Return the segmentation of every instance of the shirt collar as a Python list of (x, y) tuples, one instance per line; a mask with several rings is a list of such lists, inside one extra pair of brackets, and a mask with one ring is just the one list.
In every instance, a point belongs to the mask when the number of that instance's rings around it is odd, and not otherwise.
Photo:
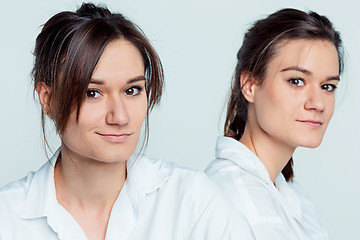
[(249, 149), (243, 144), (241, 142), (229, 137), (219, 136), (217, 140), (216, 149), (216, 158), (225, 159), (233, 162), (245, 171), (254, 176), (264, 181), (269, 184), (272, 183), (270, 176), (267, 170), (264, 165), (258, 157)]
[[(24, 219), (30, 219), (50, 216), (59, 205), (56, 198), (56, 194), (54, 176), (54, 167), (60, 151), (60, 147), (50, 160), (41, 167), (34, 175), (28, 190), (23, 207), (20, 213), (20, 217)], [(127, 186), (126, 190), (136, 210), (145, 196), (161, 187), (167, 180), (170, 174), (165, 168), (161, 168), (161, 161), (155, 161), (143, 156), (134, 153), (127, 162), (128, 177), (126, 182)]]
[(156, 161), (145, 156), (144, 155), (140, 156), (138, 154), (134, 154), (127, 162), (128, 179), (126, 183), (127, 185), (127, 191), (129, 195), (132, 200), (135, 207), (137, 208), (146, 195), (158, 189), (169, 179), (170, 173), (166, 168), (162, 168), (162, 161)]
[[(216, 149), (216, 157), (221, 159), (225, 159), (233, 162), (241, 168), (246, 172), (258, 178), (265, 182), (268, 186), (275, 187), (272, 182), (269, 174), (266, 168), (259, 158), (249, 149), (243, 144), (241, 142), (229, 137), (219, 136), (217, 140)], [(301, 202), (295, 190), (290, 186), (293, 183), (287, 183), (282, 173), (280, 173), (275, 180), (275, 184), (278, 191), (283, 199), (284, 199), (291, 210), (293, 216), (299, 220), (301, 220), (302, 210), (301, 206)]]
[(275, 183), (276, 187), (281, 194), (281, 195), (285, 200), (290, 209), (291, 212), (294, 217), (295, 218), (301, 222), (302, 214), (302, 205), (301, 201), (296, 192), (297, 191), (290, 186), (294, 183), (288, 183), (282, 173), (281, 172), (275, 180)]
[(54, 167), (56, 163), (57, 158), (60, 152), (60, 149), (58, 149), (50, 160), (41, 167), (33, 176), (33, 178), (29, 187), (23, 207), (20, 213), (20, 217), (24, 219), (28, 219), (44, 217), (49, 215), (49, 213), (53, 211), (54, 207), (57, 203), (56, 197), (54, 177)]

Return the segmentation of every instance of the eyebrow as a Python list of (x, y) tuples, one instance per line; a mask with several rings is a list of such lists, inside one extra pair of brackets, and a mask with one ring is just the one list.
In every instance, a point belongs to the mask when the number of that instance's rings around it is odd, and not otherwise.
[[(143, 76), (138, 76), (133, 78), (132, 78), (127, 81), (127, 84), (129, 84), (140, 81), (146, 81), (145, 77)], [(91, 84), (104, 85), (104, 81), (96, 79), (91, 78), (89, 84)]]
[[(285, 68), (280, 71), (280, 72), (293, 71), (297, 71), (303, 73), (307, 75), (312, 75), (312, 72), (306, 69), (296, 66), (292, 66), (292, 67)], [(334, 75), (336, 76), (331, 76), (326, 79), (328, 80), (338, 80), (339, 82), (340, 78), (339, 75)]]

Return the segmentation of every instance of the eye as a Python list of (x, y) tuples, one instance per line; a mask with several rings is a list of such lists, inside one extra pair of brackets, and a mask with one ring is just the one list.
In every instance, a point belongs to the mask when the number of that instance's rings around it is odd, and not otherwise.
[(300, 87), (305, 85), (304, 80), (299, 78), (295, 78), (288, 80), (289, 83), (297, 87)]
[(131, 87), (126, 90), (125, 91), (124, 93), (125, 95), (134, 96), (138, 95), (143, 89), (143, 87), (139, 86), (133, 86), (135, 87)]
[(332, 84), (325, 84), (321, 86), (321, 90), (322, 89), (328, 92), (334, 92), (337, 87), (336, 85)]
[(96, 99), (100, 97), (100, 95), (101, 95), (99, 90), (93, 89), (88, 89), (86, 93), (86, 98), (91, 99)]

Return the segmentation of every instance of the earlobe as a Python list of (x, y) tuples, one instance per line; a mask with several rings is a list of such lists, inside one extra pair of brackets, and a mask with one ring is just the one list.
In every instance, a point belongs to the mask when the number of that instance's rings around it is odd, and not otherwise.
[(37, 90), (41, 106), (43, 111), (48, 117), (52, 118), (50, 108), (50, 100), (49, 102), (50, 94), (50, 87), (45, 84), (44, 82), (39, 82), (37, 86)]
[(254, 101), (255, 88), (256, 84), (250, 72), (242, 72), (240, 78), (240, 82), (243, 96), (244, 96), (247, 101), (253, 103)]

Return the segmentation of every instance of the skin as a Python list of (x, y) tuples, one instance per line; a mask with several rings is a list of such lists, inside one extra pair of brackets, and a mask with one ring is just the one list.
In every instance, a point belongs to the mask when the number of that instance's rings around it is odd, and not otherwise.
[[(55, 166), (55, 183), (57, 200), (77, 221), (89, 239), (104, 239), (106, 235), (106, 230), (112, 207), (126, 179), (126, 162), (135, 150), (139, 139), (143, 122), (147, 113), (147, 98), (145, 90), (144, 65), (141, 54), (135, 46), (125, 40), (121, 39), (112, 42), (107, 45), (92, 75), (85, 100), (80, 109), (79, 121), (76, 121), (76, 111), (72, 112), (65, 129), (61, 134), (61, 158)], [(50, 106), (48, 102), (49, 88), (43, 84), (38, 85), (38, 91), (44, 112), (49, 112)]]
[(243, 85), (243, 93), (248, 102), (248, 118), (243, 135), (240, 141), (256, 154), (266, 167), (273, 182), (285, 166), (298, 146), (314, 148), (320, 145), (327, 127), (334, 112), (335, 94), (334, 90), (339, 81), (339, 60), (335, 46), (328, 41), (314, 40), (289, 40), (280, 44), (277, 53), (269, 62), (265, 79), (261, 85), (257, 84), (255, 79), (250, 79), (250, 73), (243, 73), (240, 80)]

